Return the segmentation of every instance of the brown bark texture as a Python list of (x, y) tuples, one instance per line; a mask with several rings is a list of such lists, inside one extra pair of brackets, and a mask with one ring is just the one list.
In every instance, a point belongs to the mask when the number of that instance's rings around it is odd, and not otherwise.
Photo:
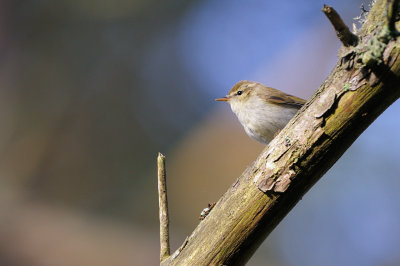
[(210, 213), (197, 227), (178, 250), (162, 263), (162, 265), (243, 265), (268, 235), (302, 197), (341, 156), (357, 138), (378, 116), (400, 96), (400, 60), (399, 56), (400, 48), (399, 39), (390, 33), (386, 16), (387, 0), (377, 0), (368, 15), (367, 20), (358, 33), (359, 42), (356, 47), (342, 47), (339, 53), (339, 60), (332, 72), (308, 102), (280, 133), (263, 151), (250, 167), (244, 172), (220, 199)]

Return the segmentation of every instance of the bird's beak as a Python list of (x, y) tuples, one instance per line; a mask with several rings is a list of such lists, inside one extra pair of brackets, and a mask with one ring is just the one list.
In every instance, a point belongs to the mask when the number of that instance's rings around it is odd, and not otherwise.
[(225, 98), (220, 98), (214, 99), (217, 101), (228, 101), (229, 98), (227, 97), (223, 97)]

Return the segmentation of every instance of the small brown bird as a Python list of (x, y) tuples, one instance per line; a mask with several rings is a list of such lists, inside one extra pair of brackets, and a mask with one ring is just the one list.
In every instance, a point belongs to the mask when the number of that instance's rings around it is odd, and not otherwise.
[(246, 132), (250, 137), (264, 144), (268, 144), (274, 137), (274, 135), (282, 129), (304, 104), (306, 101), (298, 97), (286, 94), (278, 90), (266, 86), (257, 82), (243, 80), (233, 86), (229, 93), (226, 97), (216, 99), (216, 101), (225, 101), (229, 103), (233, 112), (235, 113)]

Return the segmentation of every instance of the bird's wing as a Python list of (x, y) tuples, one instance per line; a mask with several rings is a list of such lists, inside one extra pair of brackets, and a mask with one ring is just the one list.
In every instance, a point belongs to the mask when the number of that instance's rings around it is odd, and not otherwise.
[(276, 104), (284, 104), (288, 105), (299, 106), (300, 107), (306, 103), (306, 100), (303, 99), (295, 96), (290, 95), (274, 89), (273, 88), (271, 92), (270, 90), (270, 94), (267, 99), (270, 102)]

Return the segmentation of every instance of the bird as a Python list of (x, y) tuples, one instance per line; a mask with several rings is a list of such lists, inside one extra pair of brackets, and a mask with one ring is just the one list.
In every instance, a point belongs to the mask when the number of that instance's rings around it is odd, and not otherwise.
[(280, 130), (284, 128), (289, 121), (306, 102), (304, 99), (290, 95), (276, 89), (264, 85), (258, 82), (243, 80), (234, 85), (226, 96), (221, 98), (217, 98), (216, 101), (221, 101), (229, 103), (232, 110), (235, 114), (249, 137), (265, 145), (269, 143)]

